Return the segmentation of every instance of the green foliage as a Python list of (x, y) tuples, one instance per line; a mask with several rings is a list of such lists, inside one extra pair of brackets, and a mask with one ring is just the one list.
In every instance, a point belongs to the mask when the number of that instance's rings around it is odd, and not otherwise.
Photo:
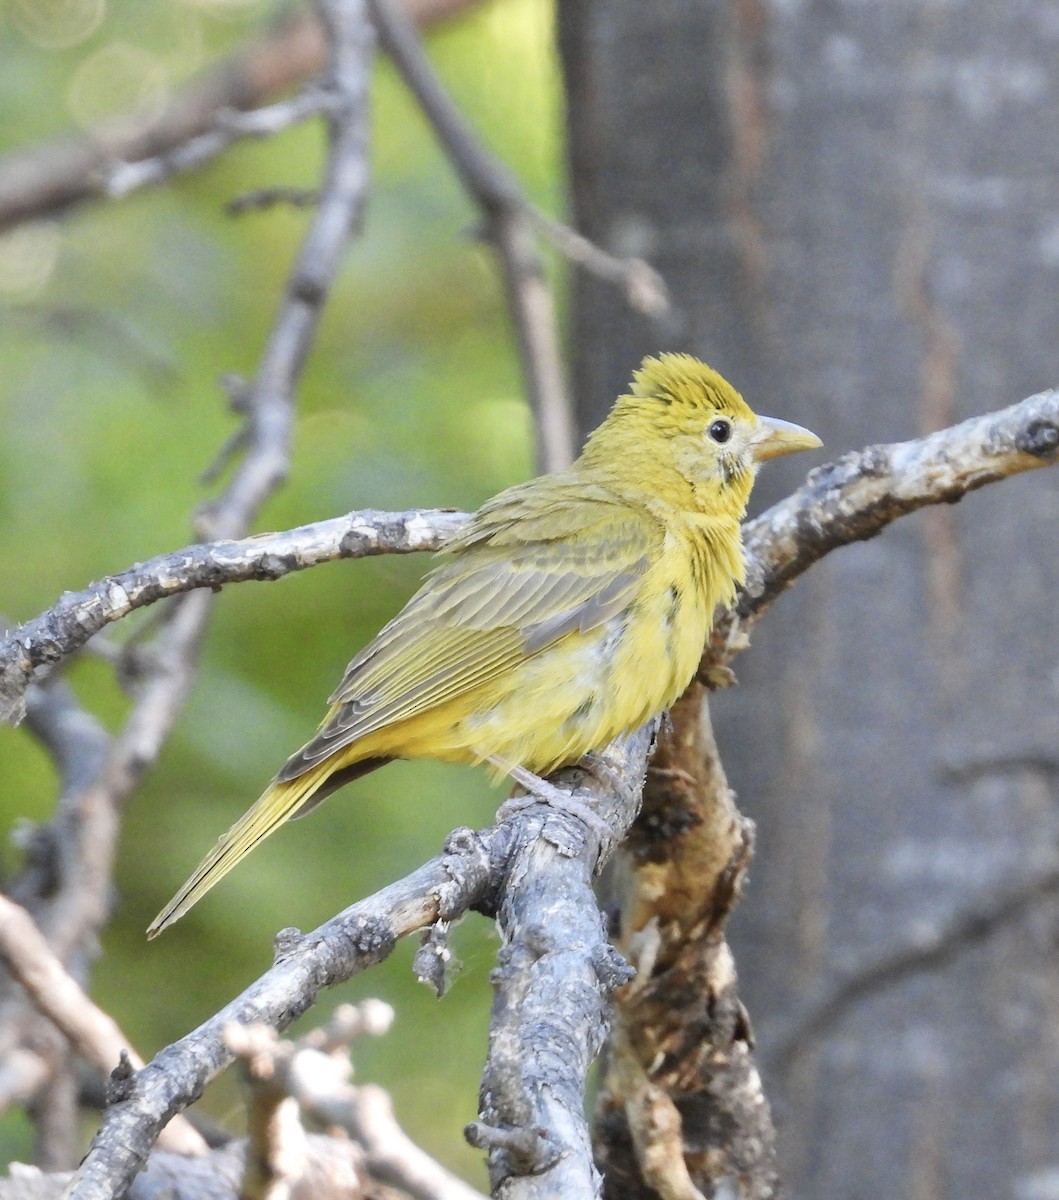
[[(283, 207), (232, 219), (222, 212), (227, 199), (256, 187), (315, 185), (324, 145), (315, 125), (235, 148), (207, 170), (154, 191), (91, 206), (0, 239), (0, 613), (7, 622), (30, 618), (68, 589), (193, 539), (190, 517), (211, 491), (198, 480), (236, 424), (217, 380), (228, 371), (252, 374), (307, 214)], [(283, 758), (311, 733), (348, 656), (398, 608), (428, 563), (392, 559), (330, 565), (277, 583), (229, 588), (220, 599), (197, 684), (173, 739), (128, 808), (118, 866), (116, 909), (92, 989), (145, 1057), (191, 1028), (268, 967), (272, 932), (285, 925), (309, 928), (437, 852), (448, 828), (487, 821), (498, 800), (480, 773), (430, 765), (396, 765), (364, 780), (262, 848), (171, 933), (148, 947), (143, 928), (216, 836), (248, 805)], [(360, 507), (475, 506), (490, 493), (531, 473), (531, 440), (506, 313), (489, 253), (470, 237), (477, 218), (388, 63), (381, 65), (375, 90), (375, 178), (366, 230), (351, 251), (302, 382), (292, 478), (263, 514), (258, 528), (286, 527)], [(109, 0), (85, 28), (42, 27), (29, 0), (0, 8), (0, 151), (25, 146), (131, 102), (157, 106), (188, 75), (233, 49), (268, 13), (265, 5)], [(465, 974), (440, 1004), (410, 976), (411, 947), (326, 1002), (381, 994), (399, 1010), (393, 1034), (358, 1054), (358, 1074), (389, 1086), (406, 1126), (446, 1162), (474, 1173), (480, 1156), (462, 1146), (459, 1129), (474, 1116), (477, 1074), (483, 1056), (494, 934), (478, 919), (457, 933)], [(559, 194), (558, 91), (547, 0), (494, 0), (432, 34), (430, 50), (467, 114), (542, 204), (554, 208)], [(53, 768), (24, 729), (0, 731), (0, 830), (6, 874), (19, 864), (11, 833), (20, 822), (47, 820), (56, 794)], [(68, 674), (86, 706), (116, 729), (128, 706), (105, 666), (87, 654)], [(16, 1114), (0, 1125), (0, 1156), (28, 1155), (26, 1122)], [(239, 1120), (235, 1086), (225, 1080), (205, 1097), (215, 1118)]]

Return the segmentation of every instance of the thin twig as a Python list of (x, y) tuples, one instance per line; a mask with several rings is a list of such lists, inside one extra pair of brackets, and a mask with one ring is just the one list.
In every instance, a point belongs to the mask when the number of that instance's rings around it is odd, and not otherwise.
[(543, 262), (525, 214), (506, 207), (487, 218), (491, 240), (498, 254), (528, 395), (533, 413), (537, 464), (540, 471), (551, 472), (567, 467), (575, 457), (575, 424), (566, 381), (554, 297), (547, 281)]
[[(36, 1006), (67, 1038), (74, 1050), (106, 1076), (118, 1067), (124, 1054), (136, 1070), (144, 1065), (112, 1018), (96, 1006), (76, 981), (68, 974), (29, 915), (23, 908), (0, 895), (0, 956)], [(165, 1132), (165, 1148), (184, 1154), (201, 1154), (207, 1151), (206, 1143), (185, 1119), (169, 1123)]]
[(520, 187), (511, 172), (485, 148), (445, 88), (424, 51), (414, 26), (402, 9), (390, 0), (367, 0), (383, 46), (414, 95), (461, 180), (484, 214), (486, 236), (498, 253), (518, 343), (525, 381), (535, 419), (538, 464), (543, 471), (554, 471), (568, 465), (574, 457), (575, 428), (564, 377), (556, 313)]
[(157, 186), (169, 181), (174, 176), (204, 166), (241, 139), (270, 137), (290, 127), (328, 111), (335, 101), (331, 93), (307, 86), (291, 99), (266, 107), (245, 111), (221, 108), (214, 114), (212, 128), (155, 156), (131, 162), (117, 161), (104, 172), (101, 187), (107, 198), (121, 198), (146, 186)]
[[(26, 221), (61, 214), (76, 204), (106, 196), (115, 161), (131, 168), (145, 160), (180, 162), (186, 167), (195, 166), (194, 155), (182, 156), (182, 148), (215, 130), (218, 112), (244, 112), (269, 103), (319, 73), (326, 63), (326, 47), (319, 21), (312, 11), (290, 13), (227, 60), (188, 84), (157, 119), (141, 125), (122, 120), (120, 128), (129, 131), (103, 139), (97, 133), (63, 137), (0, 157), (0, 232)], [(427, 26), (446, 18), (481, 0), (407, 0), (407, 10), (417, 24)], [(160, 182), (164, 176), (158, 174), (148, 182)]]
[[(486, 1200), (481, 1193), (450, 1172), (412, 1141), (397, 1121), (389, 1095), (380, 1086), (364, 1085), (336, 1095), (337, 1103), (319, 1090), (319, 1074), (310, 1075), (308, 1055), (299, 1055), (293, 1064), (294, 1093), (304, 1108), (319, 1119), (346, 1128), (364, 1149), (369, 1172), (374, 1178), (398, 1188), (414, 1200)], [(316, 1061), (317, 1069), (324, 1064)]]
[(318, 189), (276, 185), (270, 187), (258, 188), (233, 196), (224, 206), (225, 213), (231, 216), (240, 216), (252, 211), (261, 211), (281, 205), (296, 208), (309, 208), (316, 204), (319, 198)]
[(658, 318), (667, 312), (671, 304), (667, 287), (661, 275), (643, 259), (619, 257), (611, 254), (570, 226), (527, 201), (526, 206), (527, 214), (533, 224), (566, 259), (599, 278), (623, 286), (629, 306), (648, 317)]

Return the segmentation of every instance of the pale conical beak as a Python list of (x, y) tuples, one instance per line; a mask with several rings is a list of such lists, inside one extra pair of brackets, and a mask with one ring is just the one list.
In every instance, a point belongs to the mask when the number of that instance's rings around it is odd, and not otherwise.
[(752, 454), (757, 461), (765, 461), (798, 451), (814, 449), (823, 445), (819, 437), (804, 427), (781, 419), (766, 417), (758, 417), (758, 429), (752, 445)]

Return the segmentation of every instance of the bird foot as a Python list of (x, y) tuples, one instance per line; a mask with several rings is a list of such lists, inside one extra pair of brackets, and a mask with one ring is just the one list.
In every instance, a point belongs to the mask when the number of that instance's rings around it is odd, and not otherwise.
[(548, 781), (523, 767), (516, 765), (506, 768), (510, 777), (524, 789), (527, 794), (509, 798), (498, 810), (497, 817), (501, 822), (536, 803), (542, 802), (562, 813), (579, 819), (605, 843), (611, 841), (614, 835), (609, 825), (590, 807)]
[(628, 800), (635, 800), (630, 783), (601, 756), (594, 753), (588, 753), (577, 763), (577, 767), (593, 777), (603, 787)]

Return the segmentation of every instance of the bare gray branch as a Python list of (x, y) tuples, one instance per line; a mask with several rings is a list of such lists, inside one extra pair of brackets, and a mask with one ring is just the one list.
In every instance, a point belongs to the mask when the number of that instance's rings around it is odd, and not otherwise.
[[(624, 837), (638, 812), (644, 776), (657, 722), (651, 722), (632, 736), (609, 746), (602, 761), (625, 786), (603, 809), (599, 804), (598, 785), (575, 795), (605, 818), (613, 841), (597, 848), (594, 828), (570, 816), (538, 803), (516, 822), (516, 837), (507, 865), (498, 921), (505, 937), (494, 979), (494, 998), (489, 1051), (480, 1091), (481, 1118), (467, 1130), (472, 1143), (488, 1151), (493, 1194), (536, 1200), (557, 1196), (576, 1198), (595, 1196), (599, 1186), (584, 1109), (586, 1075), (605, 1038), (609, 1024), (609, 997), (614, 988), (629, 981), (632, 971), (610, 944), (592, 888), (593, 871)], [(559, 776), (572, 783), (583, 773), (571, 770)]]
[(740, 616), (760, 613), (795, 578), (833, 548), (875, 536), (896, 518), (928, 505), (957, 502), (970, 491), (1018, 473), (1055, 464), (1059, 457), (1059, 390), (1050, 389), (1012, 405), (907, 442), (871, 446), (813, 470), (804, 486), (745, 527), (744, 535), (748, 553), (748, 581), (736, 608)]
[(128, 1098), (110, 1108), (77, 1177), (73, 1200), (106, 1200), (122, 1191), (145, 1164), (155, 1137), (171, 1115), (196, 1099), (208, 1082), (233, 1060), (223, 1034), (228, 1023), (262, 1023), (281, 1031), (313, 1004), (319, 992), (386, 958), (399, 938), (429, 925), (446, 911), (459, 912), (488, 902), (496, 885), (496, 863), (504, 863), (508, 829), (485, 830), (476, 838), (462, 838), (448, 851), (412, 874), (351, 907), (306, 936), (290, 930), (275, 965), (253, 985), (189, 1035), (162, 1051), (136, 1077)]
[(25, 688), (34, 668), (66, 659), (108, 624), (156, 601), (197, 589), (219, 589), (222, 585), (249, 580), (274, 580), (292, 572), (341, 558), (435, 550), (467, 520), (467, 514), (426, 510), (392, 513), (367, 510), (277, 533), (262, 534), (239, 541), (223, 540), (190, 546), (154, 558), (107, 577), (78, 592), (67, 592), (56, 606), (25, 624), (0, 642), (0, 715), (12, 722), (21, 718)]

